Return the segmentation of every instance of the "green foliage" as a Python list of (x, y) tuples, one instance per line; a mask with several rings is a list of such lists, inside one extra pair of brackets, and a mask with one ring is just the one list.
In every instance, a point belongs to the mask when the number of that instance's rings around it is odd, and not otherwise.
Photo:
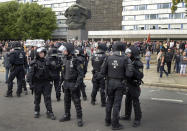
[(177, 9), (177, 5), (182, 2), (185, 2), (186, 9), (187, 7), (187, 0), (172, 0), (172, 4), (173, 4), (171, 8), (172, 12), (172, 13), (176, 13), (175, 12)]
[(50, 39), (51, 37), (52, 32), (57, 28), (56, 19), (55, 13), (53, 12), (51, 8), (45, 8), (42, 6), (35, 3), (32, 3), (20, 4), (16, 2), (9, 2), (5, 3), (1, 3), (0, 6), (0, 38), (1, 40), (14, 39), (14, 40), (21, 39), (25, 40), (26, 39)]

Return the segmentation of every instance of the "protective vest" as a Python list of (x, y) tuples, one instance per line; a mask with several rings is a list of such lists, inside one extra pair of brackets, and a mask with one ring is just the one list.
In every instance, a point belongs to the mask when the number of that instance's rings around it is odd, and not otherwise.
[(78, 71), (76, 69), (76, 59), (74, 58), (70, 58), (72, 59), (66, 60), (64, 64), (65, 64), (65, 74), (64, 79), (67, 80), (76, 80), (78, 76)]
[(109, 56), (108, 59), (108, 77), (114, 79), (124, 79), (125, 77), (125, 69), (126, 71), (125, 63), (125, 59), (126, 59), (124, 55), (121, 55), (121, 56), (113, 54), (114, 55)]
[(100, 72), (100, 70), (104, 60), (105, 60), (106, 56), (105, 54), (94, 54), (92, 58), (92, 61), (93, 71), (98, 72)]

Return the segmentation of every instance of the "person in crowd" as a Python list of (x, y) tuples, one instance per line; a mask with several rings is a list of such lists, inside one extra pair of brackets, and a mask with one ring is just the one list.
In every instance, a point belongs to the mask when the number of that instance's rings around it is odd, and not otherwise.
[(5, 68), (5, 83), (8, 83), (8, 79), (10, 67), (11, 67), (9, 58), (10, 54), (10, 48), (7, 48), (6, 52), (4, 56), (4, 59), (3, 64)]
[(186, 74), (186, 69), (187, 61), (186, 52), (183, 52), (183, 56), (182, 54), (180, 62), (181, 64), (180, 75), (183, 76), (187, 75)]
[(174, 55), (174, 59), (175, 63), (174, 70), (176, 70), (176, 73), (180, 73), (180, 58), (181, 56), (179, 50), (176, 50), (176, 54)]
[(147, 49), (146, 52), (145, 56), (146, 64), (146, 69), (150, 69), (150, 63), (151, 57), (151, 53), (149, 49)]

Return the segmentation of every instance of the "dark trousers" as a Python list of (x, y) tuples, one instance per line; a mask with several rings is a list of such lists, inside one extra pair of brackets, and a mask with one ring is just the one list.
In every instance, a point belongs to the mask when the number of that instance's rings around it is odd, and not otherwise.
[(139, 97), (135, 96), (129, 92), (127, 92), (125, 102), (125, 116), (129, 117), (130, 118), (131, 117), (132, 107), (133, 105), (135, 116), (135, 120), (136, 120), (140, 121), (142, 116), (141, 107), (140, 106)]
[(171, 62), (167, 62), (167, 64), (168, 74), (172, 73), (171, 72)]
[(106, 116), (105, 121), (107, 122), (111, 122), (111, 118), (112, 108), (113, 110), (112, 125), (114, 127), (119, 125), (119, 114), (121, 106), (122, 99), (123, 95), (123, 88), (114, 88), (116, 89), (108, 87), (107, 92), (107, 97), (106, 112)]
[(59, 99), (61, 96), (61, 89), (60, 82), (60, 78), (56, 78), (58, 79), (54, 79), (52, 82), (51, 88), (52, 87), (53, 87), (54, 84), (56, 94), (56, 98)]
[(48, 112), (52, 113), (52, 109), (51, 98), (51, 89), (50, 82), (48, 81), (42, 81), (38, 83), (34, 83), (34, 99), (35, 109), (33, 109), (37, 112), (40, 112), (40, 107), (41, 97), (43, 94), (44, 98), (44, 101), (46, 108)]
[(80, 96), (80, 90), (79, 88), (75, 89), (73, 89), (74, 87), (72, 86), (76, 84), (74, 83), (64, 82), (64, 101), (65, 113), (67, 116), (71, 116), (70, 110), (71, 108), (71, 100), (73, 100), (77, 114), (77, 118), (80, 119), (82, 118), (82, 110)]
[(96, 96), (98, 91), (100, 90), (101, 99), (101, 103), (104, 104), (106, 103), (105, 86), (105, 80), (104, 79), (98, 80), (94, 80), (94, 79), (93, 77), (92, 84), (93, 82), (93, 87), (91, 95), (92, 101), (96, 102), (94, 101), (96, 101)]
[(8, 80), (8, 88), (7, 95), (8, 95), (12, 94), (13, 90), (12, 92), (13, 86), (13, 81), (16, 77), (17, 79), (17, 84), (18, 88), (17, 86), (17, 92), (15, 93), (20, 94), (21, 94), (22, 90), (22, 80), (23, 80), (25, 76), (24, 75), (24, 70), (23, 66), (15, 66), (13, 70), (12, 68), (10, 71), (10, 74)]
[(168, 75), (168, 74), (164, 68), (164, 64), (163, 66), (160, 66), (160, 77), (161, 79), (163, 75), (163, 71), (166, 75), (167, 77)]
[(157, 63), (157, 73), (161, 72), (160, 71), (160, 64), (161, 64), (159, 60)]
[(80, 86), (80, 90), (82, 94), (83, 99), (84, 98), (87, 98), (86, 91), (86, 86), (84, 82), (82, 82)]
[(180, 63), (175, 63), (175, 65), (176, 73), (180, 73)]

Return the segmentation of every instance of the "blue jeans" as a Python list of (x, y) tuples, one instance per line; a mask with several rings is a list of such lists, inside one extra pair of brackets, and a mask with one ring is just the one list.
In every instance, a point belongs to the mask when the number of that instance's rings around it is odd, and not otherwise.
[(167, 75), (165, 76), (168, 76), (168, 74), (164, 68), (164, 64), (163, 66), (160, 66), (160, 78), (162, 78), (163, 72)]
[(176, 73), (180, 73), (180, 63), (176, 63), (175, 67), (176, 69)]
[(150, 69), (150, 60), (146, 60), (146, 69)]
[(5, 69), (6, 71), (5, 78), (5, 82), (7, 82), (8, 81), (9, 71), (11, 69), (7, 68)]

